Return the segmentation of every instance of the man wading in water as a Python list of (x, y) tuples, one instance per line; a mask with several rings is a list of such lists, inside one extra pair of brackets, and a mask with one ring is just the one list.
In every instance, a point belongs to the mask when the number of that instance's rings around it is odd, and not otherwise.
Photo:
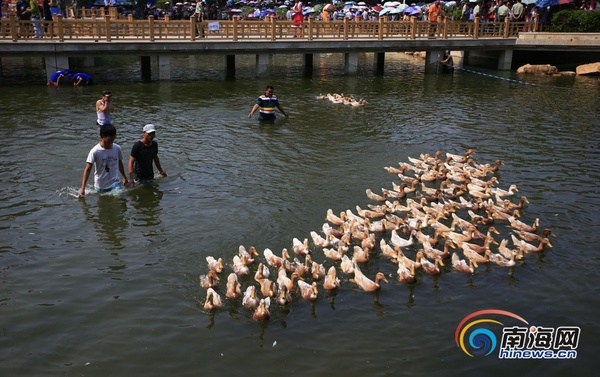
[(253, 114), (259, 109), (259, 121), (265, 121), (274, 122), (275, 118), (275, 111), (276, 107), (287, 119), (288, 116), (283, 109), (279, 103), (278, 99), (273, 93), (273, 86), (267, 86), (264, 94), (257, 98), (256, 102), (248, 116), (248, 118), (252, 118)]

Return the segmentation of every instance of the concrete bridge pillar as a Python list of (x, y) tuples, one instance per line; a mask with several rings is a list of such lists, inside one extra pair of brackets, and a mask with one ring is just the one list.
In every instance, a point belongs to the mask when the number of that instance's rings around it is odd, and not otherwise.
[(157, 58), (158, 68), (158, 72), (159, 80), (170, 80), (171, 78), (170, 61), (170, 56), (166, 55), (159, 55)]
[(358, 70), (358, 53), (356, 52), (352, 52), (348, 53), (345, 53), (345, 70), (346, 74), (356, 74)]
[(261, 77), (265, 76), (268, 72), (270, 56), (269, 54), (257, 54), (256, 57), (256, 75), (257, 77)]
[(502, 51), (501, 50), (498, 61), (498, 65), (497, 69), (506, 71), (507, 70), (511, 70), (512, 62), (513, 50), (511, 49), (507, 49)]
[(386, 53), (381, 52), (377, 52), (375, 53), (374, 54), (374, 71), (376, 75), (382, 75), (384, 74), (385, 54)]
[(308, 77), (312, 76), (313, 72), (314, 55), (312, 54), (303, 54), (303, 58), (304, 74), (307, 78)]
[(226, 55), (225, 60), (226, 58), (225, 66), (226, 64), (226, 78), (234, 78), (235, 76), (235, 55)]
[(425, 69), (425, 73), (437, 73), (441, 72), (442, 65), (438, 62), (442, 59), (443, 54), (443, 50), (434, 50), (432, 51), (427, 51), (426, 54), (425, 65), (426, 63)]
[(149, 56), (141, 56), (140, 62), (141, 66), (141, 76), (143, 81), (151, 81), (152, 76), (151, 71), (152, 73), (151, 64), (151, 57)]
[(50, 78), (52, 74), (59, 70), (69, 69), (69, 61), (68, 56), (62, 55), (48, 55), (44, 57), (45, 62), (45, 66), (47, 79), (51, 79)]

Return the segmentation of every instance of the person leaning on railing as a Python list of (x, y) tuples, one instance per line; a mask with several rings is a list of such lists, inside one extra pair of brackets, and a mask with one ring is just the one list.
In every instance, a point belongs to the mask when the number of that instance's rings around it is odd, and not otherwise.
[(36, 0), (29, 0), (29, 6), (28, 10), (29, 10), (31, 16), (31, 20), (33, 24), (34, 32), (34, 38), (43, 38), (43, 32), (41, 24), (42, 12)]

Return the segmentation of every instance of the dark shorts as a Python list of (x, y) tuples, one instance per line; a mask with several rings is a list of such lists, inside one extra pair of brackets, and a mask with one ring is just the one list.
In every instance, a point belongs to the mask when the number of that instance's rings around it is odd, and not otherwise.
[(258, 121), (274, 122), (276, 118), (274, 113), (272, 114), (264, 113), (260, 113), (258, 119), (260, 120)]

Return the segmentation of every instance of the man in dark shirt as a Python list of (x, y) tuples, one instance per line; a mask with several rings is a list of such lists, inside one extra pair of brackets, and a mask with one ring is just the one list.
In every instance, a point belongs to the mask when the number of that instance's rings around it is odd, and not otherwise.
[(128, 166), (130, 180), (139, 183), (147, 182), (153, 180), (154, 176), (153, 163), (155, 164), (161, 176), (165, 177), (167, 176), (166, 172), (162, 169), (158, 155), (158, 144), (154, 139), (156, 132), (154, 124), (146, 124), (143, 129), (143, 135), (141, 140), (137, 141), (132, 148)]

